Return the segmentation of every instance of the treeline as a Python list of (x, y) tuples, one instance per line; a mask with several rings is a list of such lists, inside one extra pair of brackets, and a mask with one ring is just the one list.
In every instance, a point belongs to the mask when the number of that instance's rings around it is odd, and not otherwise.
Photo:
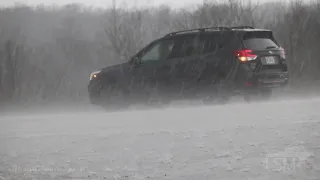
[(276, 2), (259, 4), (252, 3), (247, 0), (228, 0), (222, 3), (206, 1), (202, 4), (192, 9), (175, 9), (165, 6), (141, 9), (129, 9), (114, 5), (107, 9), (96, 9), (74, 4), (61, 7), (46, 6), (30, 7), (21, 4), (11, 8), (0, 8), (0, 102), (4, 104), (10, 102), (28, 102), (59, 100), (85, 100), (87, 96), (87, 85), (90, 72), (105, 66), (114, 64), (124, 61), (149, 42), (171, 31), (202, 27), (217, 26), (249, 25), (260, 28), (268, 28), (273, 30), (277, 38), (286, 51), (292, 79), (291, 84), (298, 84), (302, 82), (320, 80), (320, 1), (305, 3), (300, 0), (289, 3)]

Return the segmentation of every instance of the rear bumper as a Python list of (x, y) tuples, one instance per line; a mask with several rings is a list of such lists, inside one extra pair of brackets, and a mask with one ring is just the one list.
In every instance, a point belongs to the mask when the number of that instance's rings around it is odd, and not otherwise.
[(256, 78), (253, 79), (256, 79), (256, 83), (257, 87), (273, 88), (285, 86), (288, 84), (289, 79), (288, 72), (283, 72), (279, 73), (267, 73), (257, 74)]
[(276, 80), (260, 81), (257, 87), (268, 88), (274, 88), (286, 86), (288, 84), (288, 80), (284, 79), (276, 79)]
[(270, 88), (274, 88), (283, 87), (287, 85), (289, 80), (288, 72), (279, 72), (275, 73), (253, 73), (249, 76), (243, 81), (242, 81), (240, 86), (241, 90), (243, 88), (246, 90), (253, 89)]

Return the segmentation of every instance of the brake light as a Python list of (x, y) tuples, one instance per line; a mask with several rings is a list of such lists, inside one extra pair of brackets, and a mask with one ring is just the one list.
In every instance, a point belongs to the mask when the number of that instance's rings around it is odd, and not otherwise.
[(249, 49), (243, 49), (245, 50), (241, 50), (235, 51), (235, 55), (239, 60), (243, 62), (255, 60), (257, 57), (257, 55), (253, 54), (253, 51)]
[(253, 85), (251, 82), (245, 82), (245, 84), (244, 82), (245, 86), (249, 87)]
[(280, 51), (280, 56), (282, 59), (286, 59), (286, 55), (285, 50), (281, 47), (280, 46), (281, 53)]

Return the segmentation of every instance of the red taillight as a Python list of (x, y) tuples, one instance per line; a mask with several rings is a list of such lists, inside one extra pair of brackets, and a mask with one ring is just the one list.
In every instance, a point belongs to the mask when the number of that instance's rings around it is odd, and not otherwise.
[(254, 60), (257, 58), (257, 55), (256, 55), (252, 53), (253, 51), (249, 49), (243, 49), (245, 50), (241, 50), (235, 51), (235, 54), (238, 59), (243, 62)]
[(245, 82), (245, 86), (249, 87), (253, 85), (251, 82)]
[(286, 59), (286, 55), (285, 50), (281, 47), (280, 46), (281, 52), (280, 51), (280, 56), (282, 59)]

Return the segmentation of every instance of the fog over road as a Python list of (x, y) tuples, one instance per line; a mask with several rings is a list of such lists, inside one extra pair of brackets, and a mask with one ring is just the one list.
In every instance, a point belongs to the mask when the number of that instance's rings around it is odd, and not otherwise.
[(303, 100), (291, 100), (263, 103), (249, 104), (237, 103), (226, 106), (170, 108), (158, 110), (135, 110), (127, 112), (109, 113), (93, 109), (63, 112), (30, 113), (8, 114), (0, 116), (0, 180), (23, 179), (111, 179), (135, 180), (150, 179), (198, 180), (207, 179), (256, 179), (261, 180), (270, 179), (274, 180), (295, 179), (304, 180), (320, 178), (320, 98)]

